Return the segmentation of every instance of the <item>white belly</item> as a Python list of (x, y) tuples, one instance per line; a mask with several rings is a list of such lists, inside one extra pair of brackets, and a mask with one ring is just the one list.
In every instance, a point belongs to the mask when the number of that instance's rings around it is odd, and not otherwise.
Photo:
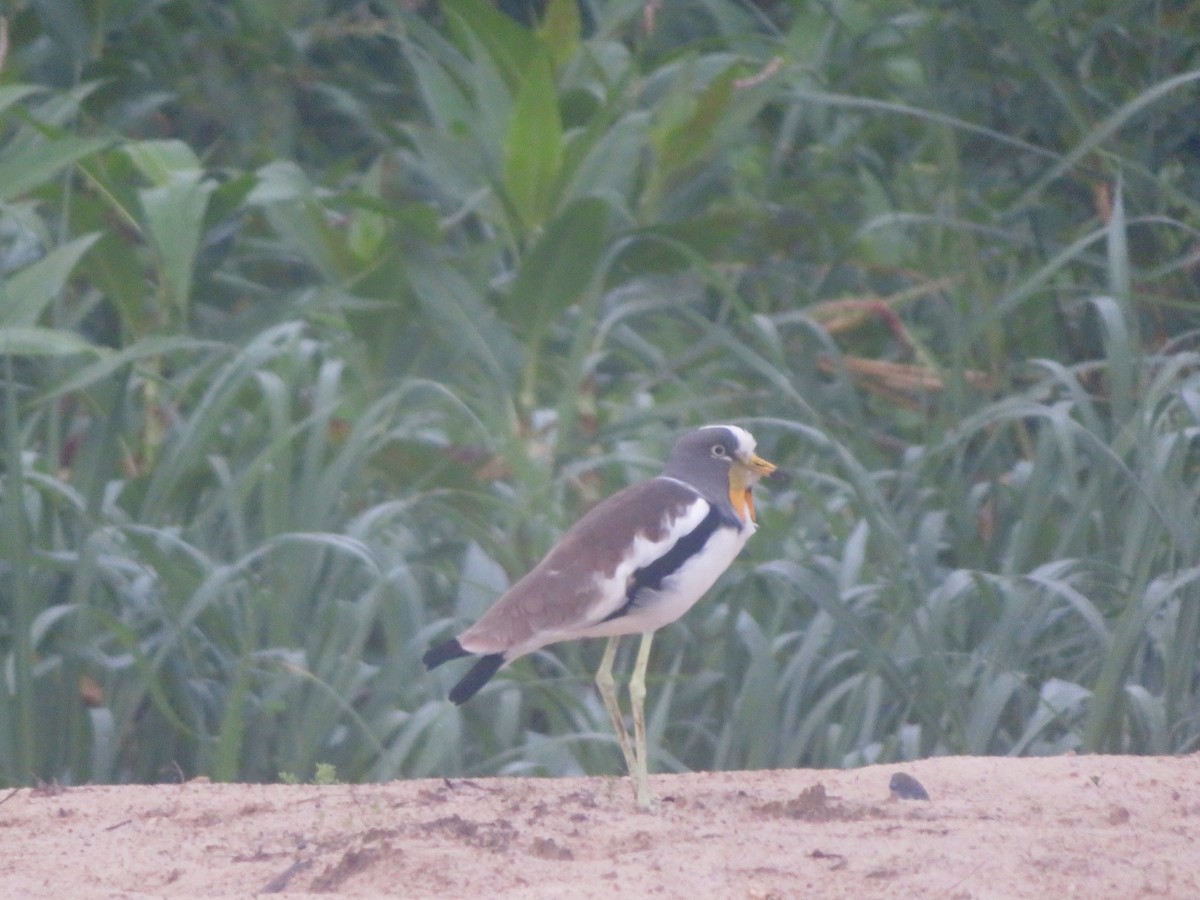
[(691, 558), (664, 580), (659, 591), (644, 590), (638, 595), (637, 605), (626, 614), (617, 619), (601, 622), (578, 633), (579, 636), (595, 637), (647, 632), (658, 629), (682, 616), (710, 589), (717, 579), (729, 566), (756, 529), (755, 522), (746, 522), (740, 531), (729, 528), (720, 528), (710, 536), (702, 552)]

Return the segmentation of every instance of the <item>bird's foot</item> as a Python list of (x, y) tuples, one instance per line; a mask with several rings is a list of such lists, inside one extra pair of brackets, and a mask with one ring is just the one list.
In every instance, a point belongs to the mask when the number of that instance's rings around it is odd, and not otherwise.
[(642, 778), (635, 775), (632, 779), (634, 783), (634, 789), (636, 801), (639, 808), (644, 811), (653, 812), (661, 808), (661, 803), (658, 797), (651, 792), (648, 783), (648, 779)]

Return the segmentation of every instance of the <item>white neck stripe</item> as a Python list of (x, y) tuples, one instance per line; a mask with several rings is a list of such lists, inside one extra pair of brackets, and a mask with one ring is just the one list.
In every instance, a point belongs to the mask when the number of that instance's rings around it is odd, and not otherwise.
[(695, 486), (676, 477), (664, 475), (658, 475), (657, 477), (661, 479), (679, 484), (689, 489), (699, 497), (701, 496)]

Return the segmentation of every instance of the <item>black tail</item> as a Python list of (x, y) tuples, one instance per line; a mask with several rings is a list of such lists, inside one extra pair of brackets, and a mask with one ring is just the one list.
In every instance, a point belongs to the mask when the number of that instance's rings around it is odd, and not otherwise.
[(479, 691), (496, 673), (503, 665), (505, 661), (502, 653), (495, 653), (482, 656), (462, 679), (455, 686), (449, 693), (449, 699), (457, 705), (462, 705)]
[[(503, 665), (505, 661), (503, 653), (495, 653), (482, 656), (449, 693), (449, 699), (457, 705), (462, 705), (479, 691), (496, 673)], [(423, 663), (430, 671), (445, 662), (462, 657), (476, 655), (464, 649), (456, 638), (433, 647), (424, 654)]]
[(456, 638), (435, 646), (425, 653), (422, 659), (427, 669), (431, 670), (447, 661), (472, 654), (464, 649)]

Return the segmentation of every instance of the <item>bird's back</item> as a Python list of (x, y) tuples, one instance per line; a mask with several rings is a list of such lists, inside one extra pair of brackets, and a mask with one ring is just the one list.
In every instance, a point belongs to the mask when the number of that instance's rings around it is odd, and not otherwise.
[[(588, 629), (622, 609), (626, 602), (632, 574), (660, 557), (701, 525), (713, 507), (693, 488), (677, 480), (659, 477), (631, 486), (600, 503), (571, 527), (543, 560), (504, 594), (477, 623), (459, 636), (461, 646), (472, 653), (502, 653), (509, 660), (556, 641), (587, 635)], [(723, 520), (732, 515), (721, 511)]]

